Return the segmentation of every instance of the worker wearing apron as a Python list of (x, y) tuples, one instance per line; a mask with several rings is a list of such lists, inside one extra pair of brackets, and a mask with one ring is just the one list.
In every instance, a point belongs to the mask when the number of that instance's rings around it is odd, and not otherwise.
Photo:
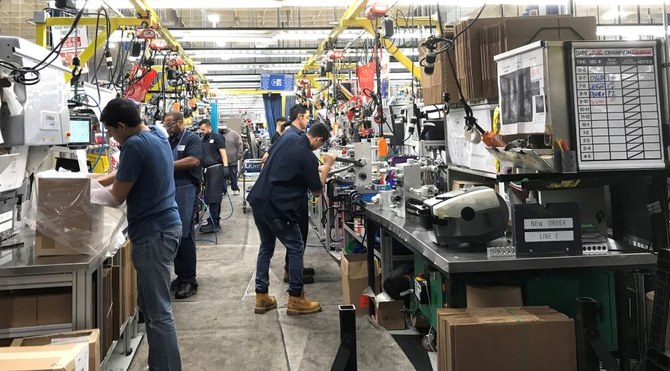
[(163, 124), (170, 136), (170, 141), (174, 162), (174, 176), (176, 188), (175, 198), (178, 208), (182, 224), (182, 239), (174, 263), (175, 272), (177, 277), (171, 284), (171, 289), (176, 290), (175, 299), (185, 299), (197, 293), (196, 266), (196, 251), (194, 229), (194, 205), (201, 181), (201, 175), (202, 145), (198, 136), (185, 128), (183, 115), (179, 112), (169, 112), (165, 117)]
[(222, 196), (225, 191), (225, 184), (226, 178), (230, 173), (227, 156), (225, 139), (218, 132), (213, 132), (210, 121), (206, 119), (200, 122), (200, 129), (203, 136), (202, 142), (203, 147), (204, 178), (205, 182), (204, 197), (209, 209), (208, 223), (200, 228), (200, 232), (205, 233), (216, 233), (220, 228), (220, 217)]

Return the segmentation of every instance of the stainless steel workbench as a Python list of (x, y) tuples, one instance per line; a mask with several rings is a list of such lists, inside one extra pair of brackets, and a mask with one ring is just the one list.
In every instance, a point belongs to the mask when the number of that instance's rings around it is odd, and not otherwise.
[[(105, 259), (115, 254), (120, 246), (110, 246), (100, 249), (95, 255), (83, 255), (40, 257), (34, 257), (34, 232), (24, 231), (19, 238), (24, 244), (18, 247), (0, 250), (0, 290), (16, 290), (61, 287), (70, 287), (72, 291), (72, 322), (55, 325), (0, 329), (0, 338), (10, 338), (39, 335), (56, 331), (67, 331), (102, 327), (102, 271), (101, 267)], [(97, 308), (97, 314), (93, 312), (93, 308)]]
[[(375, 205), (369, 205), (366, 209), (366, 217), (381, 227), (395, 239), (401, 242), (414, 252), (422, 255), (438, 269), (448, 274), (511, 271), (577, 268), (604, 268), (615, 269), (619, 267), (629, 270), (639, 268), (654, 269), (656, 262), (656, 255), (642, 250), (616, 251), (606, 255), (560, 256), (521, 258), (488, 258), (486, 251), (465, 251), (465, 249), (440, 247), (431, 241), (429, 232), (417, 223), (413, 221), (398, 217), (393, 210), (385, 209)], [(510, 242), (506, 240), (497, 240), (493, 242), (502, 245)], [(614, 241), (609, 242), (616, 245)]]

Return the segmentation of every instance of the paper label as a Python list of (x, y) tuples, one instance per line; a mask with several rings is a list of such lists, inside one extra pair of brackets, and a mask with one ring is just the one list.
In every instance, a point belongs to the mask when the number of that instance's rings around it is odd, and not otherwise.
[(42, 119), (40, 125), (40, 129), (46, 131), (58, 131), (60, 127), (60, 115), (56, 112), (46, 111), (42, 111)]
[(544, 242), (567, 241), (574, 241), (574, 231), (542, 231), (540, 232), (524, 232), (525, 239), (524, 237), (525, 242)]
[(540, 219), (524, 219), (524, 229), (528, 230), (547, 229), (566, 229), (573, 228), (573, 218), (544, 218)]

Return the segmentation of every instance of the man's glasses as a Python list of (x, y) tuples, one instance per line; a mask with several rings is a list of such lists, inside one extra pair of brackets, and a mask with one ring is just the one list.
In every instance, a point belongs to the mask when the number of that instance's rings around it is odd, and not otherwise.
[(168, 122), (163, 122), (163, 126), (167, 128), (171, 128), (175, 126), (177, 123), (177, 121), (172, 121)]

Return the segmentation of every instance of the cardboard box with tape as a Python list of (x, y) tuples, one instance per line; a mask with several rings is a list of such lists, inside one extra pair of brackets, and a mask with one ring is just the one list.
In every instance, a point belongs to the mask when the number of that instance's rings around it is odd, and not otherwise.
[[(345, 304), (352, 304), (356, 306), (356, 312), (358, 315), (363, 314), (367, 314), (368, 310), (367, 306), (367, 296), (361, 300), (363, 293), (368, 286), (368, 279), (367, 254), (343, 254), (340, 264), (343, 294), (343, 300)], [(376, 259), (375, 262), (375, 278), (376, 286), (373, 290), (378, 293), (381, 286), (380, 282), (381, 270)]]
[(100, 370), (101, 359), (100, 354), (100, 331), (97, 329), (85, 330), (41, 336), (14, 339), (10, 347), (31, 347), (47, 345), (84, 343), (88, 345), (89, 370), (94, 371)]
[(0, 348), (0, 370), (42, 371), (89, 371), (89, 345), (84, 343), (76, 343), (74, 344), (61, 344), (37, 346), (15, 347), (8, 347)]

